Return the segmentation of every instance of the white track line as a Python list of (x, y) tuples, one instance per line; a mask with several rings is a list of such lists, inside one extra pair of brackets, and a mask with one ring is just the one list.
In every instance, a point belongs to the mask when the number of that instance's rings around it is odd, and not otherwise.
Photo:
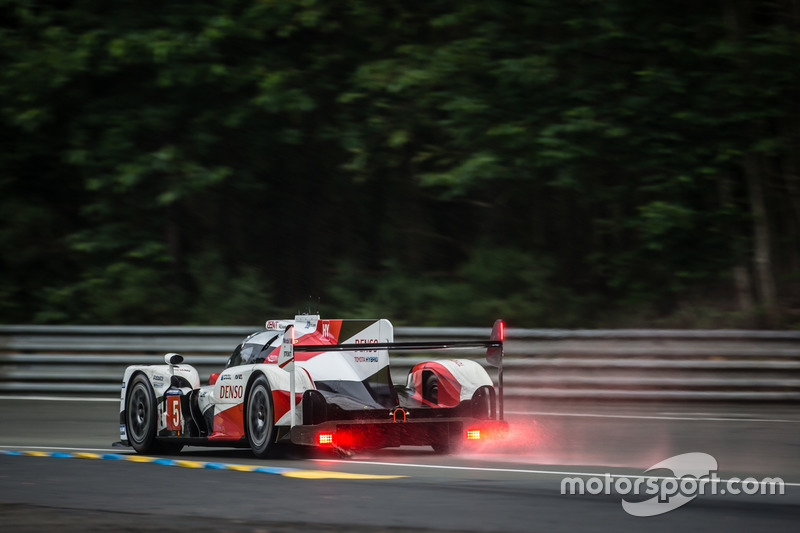
[(800, 423), (800, 419), (779, 419), (757, 418), (708, 417), (666, 416), (644, 415), (618, 415), (587, 413), (573, 413), (553, 412), (531, 411), (506, 411), (506, 414), (525, 415), (552, 416), (579, 417), (602, 418), (633, 419), (660, 420), (677, 420), (700, 421), (715, 421), (738, 422), (746, 421), (751, 422), (794, 423)]
[[(624, 474), (611, 474), (607, 472), (582, 472), (547, 470), (519, 469), (456, 466), (382, 462), (351, 460), (336, 460), (318, 459), (314, 462), (333, 463), (358, 464), (367, 464), (371, 465), (437, 469), (472, 471), (497, 472), (555, 475), (588, 476), (595, 477), (602, 477), (608, 474), (612, 478), (644, 479), (671, 480), (679, 480), (683, 478), (668, 476), (659, 476)], [(784, 485), (789, 486), (800, 487), (800, 483), (796, 482), (784, 482)], [(727, 479), (719, 478), (715, 482), (722, 483), (726, 483), (738, 478)], [(759, 482), (759, 484), (763, 484), (767, 482)]]

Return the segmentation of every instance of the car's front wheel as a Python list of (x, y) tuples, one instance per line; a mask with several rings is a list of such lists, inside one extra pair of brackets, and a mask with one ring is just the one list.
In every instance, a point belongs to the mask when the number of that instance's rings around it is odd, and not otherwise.
[(146, 453), (153, 451), (157, 427), (157, 412), (153, 390), (147, 378), (139, 373), (133, 380), (126, 398), (126, 419), (128, 440), (133, 448), (140, 453)]
[(246, 434), (252, 451), (256, 457), (262, 458), (267, 456), (274, 437), (274, 411), (271, 390), (267, 381), (262, 375), (253, 383), (247, 396), (246, 415)]

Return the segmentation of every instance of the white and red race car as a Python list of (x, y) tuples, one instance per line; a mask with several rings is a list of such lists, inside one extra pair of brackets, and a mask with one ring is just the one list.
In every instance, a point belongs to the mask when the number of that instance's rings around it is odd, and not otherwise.
[[(250, 447), (257, 458), (266, 456), (272, 444), (284, 439), (300, 445), (325, 446), (345, 450), (413, 445), (431, 445), (437, 452), (446, 453), (469, 441), (503, 437), (509, 428), (502, 411), (503, 322), (496, 321), (489, 341), (435, 341), (394, 343), (392, 324), (387, 320), (324, 320), (316, 315), (299, 315), (293, 320), (269, 320), (265, 330), (249, 335), (233, 352), (221, 374), (211, 374), (208, 385), (201, 385), (197, 369), (183, 363), (183, 357), (173, 353), (165, 355), (165, 365), (139, 365), (127, 367), (122, 381), (120, 409), (120, 434), (122, 443), (141, 453), (177, 453), (184, 445)], [(394, 386), (389, 371), (389, 350), (426, 350), (485, 346), (489, 363), (499, 368), (499, 395), (484, 367), (470, 359), (453, 359), (423, 362), (412, 367), (405, 386)]]

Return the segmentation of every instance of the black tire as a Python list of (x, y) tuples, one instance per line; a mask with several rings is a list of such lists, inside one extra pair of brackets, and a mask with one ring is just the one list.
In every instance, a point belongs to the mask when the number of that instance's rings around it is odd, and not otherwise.
[(433, 450), (436, 454), (443, 455), (447, 455), (453, 451), (451, 446), (449, 442), (446, 437), (442, 439), (431, 444)]
[[(423, 399), (435, 405), (438, 405), (438, 377), (434, 372), (429, 372), (425, 377), (423, 383)], [(434, 436), (431, 445), (435, 453), (444, 455), (453, 452), (453, 447), (446, 431), (439, 432), (439, 434)]]
[(423, 387), (423, 399), (436, 405), (438, 404), (438, 377), (431, 371), (424, 380)]
[(454, 453), (460, 449), (460, 445), (456, 437), (450, 435), (446, 429), (441, 430), (432, 440), (431, 445), (435, 453), (442, 455)]
[(245, 429), (247, 438), (254, 455), (259, 458), (263, 458), (267, 456), (274, 438), (275, 429), (274, 420), (274, 411), (271, 390), (267, 381), (262, 375), (252, 383), (247, 398), (245, 409)]
[(126, 397), (126, 426), (129, 443), (139, 453), (148, 453), (155, 450), (155, 438), (157, 430), (157, 408), (153, 390), (147, 378), (143, 374), (139, 374), (134, 377)]

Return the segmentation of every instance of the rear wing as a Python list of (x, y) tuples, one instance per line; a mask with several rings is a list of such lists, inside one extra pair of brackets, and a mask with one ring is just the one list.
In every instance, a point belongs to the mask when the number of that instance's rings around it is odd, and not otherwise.
[[(294, 326), (286, 326), (279, 364), (288, 371), (293, 367), (294, 352), (306, 352), (333, 351), (397, 350), (414, 351), (445, 349), (470, 348), (487, 348), (486, 357), (487, 363), (498, 368), (498, 411), (499, 419), (503, 421), (503, 386), (502, 363), (504, 351), (503, 347), (505, 331), (504, 321), (497, 319), (494, 324), (489, 340), (454, 341), (444, 340), (405, 342), (389, 342), (321, 345), (317, 344), (310, 345), (294, 344)], [(294, 380), (290, 379), (291, 392), (289, 397), (294, 400)], [(295, 373), (290, 372), (292, 379)], [(285, 341), (292, 338), (291, 342)]]

